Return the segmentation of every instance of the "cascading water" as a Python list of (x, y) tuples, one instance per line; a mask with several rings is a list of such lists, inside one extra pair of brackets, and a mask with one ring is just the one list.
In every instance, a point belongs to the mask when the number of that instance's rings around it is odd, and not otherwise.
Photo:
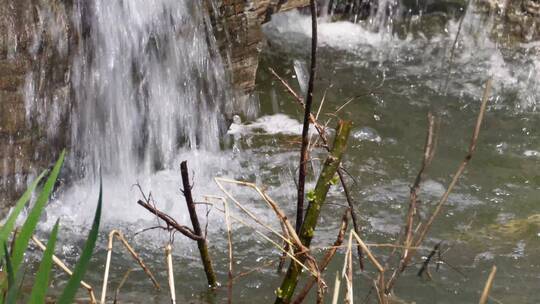
[(226, 101), (230, 98), (224, 70), (213, 36), (210, 21), (201, 1), (158, 0), (154, 1), (139, 0), (119, 1), (97, 0), (93, 1), (79, 1), (74, 9), (78, 34), (83, 37), (79, 52), (73, 61), (72, 80), (75, 103), (73, 107), (71, 143), (75, 150), (76, 162), (85, 164), (86, 175), (95, 176), (100, 166), (106, 172), (130, 179), (138, 174), (149, 174), (158, 169), (170, 168), (181, 146), (193, 149), (216, 150), (219, 146), (219, 135), (223, 128), (223, 118)]
[[(188, 159), (192, 167), (210, 181), (212, 168), (210, 162), (221, 168), (223, 160), (215, 152), (220, 149), (220, 141), (226, 129), (225, 117), (231, 110), (233, 96), (213, 31), (206, 4), (200, 1), (180, 0), (136, 0), (114, 1), (104, 0), (86, 1), (74, 1), (69, 9), (61, 5), (62, 13), (46, 5), (39, 7), (41, 19), (35, 32), (36, 57), (45, 32), (56, 44), (57, 52), (69, 60), (69, 69), (65, 75), (68, 88), (62, 91), (66, 94), (51, 101), (43, 99), (41, 94), (44, 71), (50, 63), (28, 75), (26, 83), (26, 104), (28, 121), (37, 120), (40, 127), (46, 129), (48, 141), (67, 135), (70, 148), (66, 165), (70, 184), (48, 209), (49, 215), (65, 217), (74, 222), (85, 222), (91, 217), (98, 178), (102, 171), (105, 187), (105, 219), (136, 221), (146, 214), (144, 210), (126, 212), (141, 195), (131, 186), (139, 182), (146, 191), (167, 192), (167, 210), (185, 207), (170, 203), (177, 200), (179, 184), (178, 164), (181, 160)], [(70, 134), (55, 122), (68, 117)], [(63, 31), (68, 23), (73, 25), (70, 38)], [(72, 16), (70, 21), (56, 16)]]

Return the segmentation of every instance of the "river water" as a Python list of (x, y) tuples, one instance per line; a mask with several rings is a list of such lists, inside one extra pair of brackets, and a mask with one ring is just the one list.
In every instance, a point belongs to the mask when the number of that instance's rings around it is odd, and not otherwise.
[[(344, 165), (362, 225), (362, 236), (368, 243), (394, 243), (402, 227), (410, 187), (420, 166), (429, 110), (439, 120), (437, 152), (419, 193), (424, 217), (435, 205), (466, 153), (486, 79), (493, 77), (493, 89), (475, 156), (448, 201), (425, 245), (429, 248), (442, 241), (443, 252), (438, 270), (431, 268), (432, 281), (415, 276), (419, 265), (413, 265), (396, 284), (396, 295), (409, 303), (476, 303), (492, 265), (499, 267), (491, 295), (502, 303), (536, 303), (540, 301), (536, 288), (540, 280), (540, 221), (530, 216), (540, 213), (540, 145), (538, 103), (540, 96), (540, 44), (533, 43), (504, 47), (491, 41), (479, 14), (466, 13), (452, 63), (448, 63), (459, 23), (453, 20), (442, 33), (426, 36), (419, 32), (400, 38), (382, 25), (377, 32), (352, 22), (326, 22), (322, 19), (319, 29), (320, 46), (315, 109), (326, 94), (319, 118), (334, 127), (336, 121), (333, 113), (347, 102), (337, 115), (355, 123)], [(135, 235), (140, 230), (157, 225), (155, 219), (135, 203), (142, 196), (133, 184), (139, 183), (144, 191), (151, 192), (158, 206), (184, 224), (190, 224), (180, 189), (179, 161), (186, 160), (193, 173), (195, 199), (202, 202), (204, 194), (224, 196), (213, 179), (218, 176), (253, 182), (264, 188), (293, 219), (302, 112), (267, 69), (272, 67), (298, 90), (303, 91), (309, 59), (310, 18), (295, 12), (277, 15), (263, 28), (268, 41), (263, 53), (257, 79), (258, 115), (253, 119), (236, 119), (225, 135), (219, 137), (220, 111), (227, 111), (222, 104), (227, 96), (222, 63), (211, 59), (213, 50), (195, 34), (191, 45), (174, 34), (171, 24), (182, 24), (186, 33), (196, 33), (207, 16), (186, 17), (182, 1), (162, 1), (161, 12), (145, 7), (144, 1), (133, 1), (133, 7), (115, 7), (110, 1), (97, 1), (91, 52), (79, 54), (73, 63), (82, 76), (76, 80), (80, 108), (77, 153), (84, 155), (71, 161), (85, 164), (86, 178), (63, 189), (50, 205), (40, 231), (43, 239), (58, 216), (62, 222), (59, 256), (74, 264), (90, 222), (98, 195), (97, 173), (100, 159), (104, 174), (104, 209), (102, 234), (87, 279), (98, 291), (102, 281), (108, 231), (115, 228), (122, 230), (165, 287), (166, 275), (163, 247), (172, 237), (167, 231), (155, 230)], [(280, 255), (278, 250), (249, 227), (233, 220), (234, 270), (236, 274), (262, 267), (234, 282), (234, 303), (272, 302), (280, 280), (275, 265), (265, 266)], [(226, 287), (208, 293), (195, 244), (177, 233), (174, 237), (174, 256), (177, 294), (181, 303), (220, 303), (226, 300)], [(227, 238), (224, 217), (215, 206), (208, 215), (208, 239), (220, 283), (227, 286)], [(314, 242), (315, 249), (332, 244), (346, 201), (340, 188), (333, 186), (324, 208)], [(133, 272), (120, 293), (121, 302), (167, 303), (168, 291), (154, 291), (142, 271)], [(251, 189), (225, 186), (262, 220), (278, 230), (279, 222)], [(114, 250), (109, 291), (111, 296), (126, 270), (135, 266), (118, 245)], [(364, 301), (372, 285), (356, 267), (355, 274), (355, 301)], [(324, 153), (313, 151), (307, 189), (313, 188)], [(328, 290), (332, 292), (335, 273), (342, 268), (344, 251), (339, 251), (327, 273)], [(125, 12), (125, 27), (112, 27), (110, 12)], [(58, 272), (54, 278), (54, 292), (61, 290), (67, 276)], [(390, 252), (387, 248), (373, 250), (383, 261)], [(150, 56), (140, 45), (156, 45)], [(247, 219), (242, 211), (231, 205), (232, 213)], [(136, 80), (125, 78), (134, 70), (139, 72)], [(91, 120), (101, 116), (106, 129)], [(200, 205), (199, 212), (204, 216), (207, 207)], [(163, 11), (171, 18), (160, 20)], [(191, 90), (204, 87), (206, 92)], [(125, 66), (135, 61), (139, 66)], [(181, 145), (171, 139), (180, 138)]]

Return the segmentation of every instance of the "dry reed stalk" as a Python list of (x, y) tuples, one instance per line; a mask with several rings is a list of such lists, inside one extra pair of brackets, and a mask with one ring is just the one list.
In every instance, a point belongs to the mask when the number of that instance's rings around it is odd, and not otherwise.
[(379, 273), (378, 279), (376, 283), (379, 302), (380, 304), (384, 304), (388, 303), (387, 297), (385, 293), (385, 270), (375, 257), (367, 246), (357, 234), (352, 229), (351, 232), (357, 241), (357, 242), (362, 248), (367, 257), (376, 268)]
[(479, 304), (487, 304), (487, 303), (489, 296), (490, 291), (492, 287), (495, 276), (497, 270), (497, 266), (493, 266), (491, 271), (486, 282), (485, 286), (480, 299)]
[[(242, 219), (232, 214), (228, 214), (230, 218), (242, 224), (247, 227), (254, 229), (257, 234), (258, 234), (264, 239), (270, 243), (283, 253), (287, 254), (287, 256), (297, 263), (305, 270), (309, 272), (312, 276), (317, 277), (318, 275), (316, 271), (314, 271), (303, 263), (291, 253), (276, 242), (257, 229), (257, 228), (250, 224), (249, 224)], [(260, 225), (265, 228), (269, 230), (284, 240), (285, 240), (285, 237), (278, 233), (270, 227), (262, 222), (255, 216), (254, 220)], [(207, 195), (206, 194), (205, 198), (217, 199), (222, 201), (226, 199), (218, 196)], [(220, 209), (216, 207), (215, 209), (220, 212), (225, 214), (225, 211)], [(239, 206), (243, 205), (241, 203), (237, 202)], [(292, 244), (289, 240), (286, 241)]]
[(225, 219), (227, 231), (228, 251), (228, 256), (229, 260), (228, 267), (228, 303), (231, 304), (232, 302), (233, 280), (233, 256), (232, 237), (232, 233), (230, 219), (230, 214), (227, 201), (223, 200), (224, 209), (225, 213)]
[[(215, 179), (218, 184), (223, 192), (239, 206), (239, 202), (228, 192), (224, 189), (218, 181), (233, 184), (249, 187), (254, 189), (263, 199), (267, 204), (275, 213), (280, 221), (280, 223), (286, 227), (288, 234), (286, 240), (293, 240), (286, 243), (293, 245), (299, 248), (303, 248), (304, 247), (301, 242), (299, 237), (295, 229), (290, 222), (287, 217), (285, 213), (281, 210), (276, 202), (255, 184), (248, 182), (216, 177)], [(254, 215), (241, 205), (241, 209), (253, 218), (257, 216)]]
[(128, 269), (122, 278), (117, 288), (116, 287), (113, 303), (116, 304), (117, 302), (117, 300), (121, 289), (124, 285), (132, 271), (136, 270), (132, 268), (130, 269)]
[(352, 246), (353, 234), (350, 232), (349, 237), (348, 244), (344, 259), (344, 263), (342, 271), (342, 276), (345, 280), (346, 284), (345, 303), (348, 304), (353, 304), (353, 283), (352, 278), (353, 280), (352, 273)]
[(336, 272), (336, 278), (334, 287), (334, 291), (332, 299), (332, 304), (337, 304), (339, 299), (339, 294), (341, 282), (340, 277), (341, 277), (339, 272), (340, 271)]
[(174, 278), (173, 268), (172, 257), (172, 247), (170, 243), (168, 243), (165, 248), (165, 252), (167, 265), (168, 269), (168, 281), (169, 285), (171, 302), (172, 304), (176, 304), (176, 296)]
[[(96, 304), (97, 302), (92, 286), (87, 283), (86, 282), (81, 280), (80, 285), (88, 291), (90, 299), (91, 304)], [(52, 258), (54, 263), (59, 267), (66, 273), (71, 276), (73, 273), (57, 256), (53, 254)], [(45, 251), (46, 247), (34, 234), (31, 238), (34, 243), (43, 251)]]
[(139, 265), (150, 279), (152, 283), (157, 290), (160, 290), (160, 286), (152, 273), (139, 256), (130, 245), (127, 241), (124, 236), (120, 231), (116, 230), (112, 230), (109, 234), (108, 240), (107, 253), (103, 283), (100, 302), (101, 304), (105, 304), (107, 289), (110, 266), (112, 255), (114, 238), (118, 239), (123, 245), (132, 257)]

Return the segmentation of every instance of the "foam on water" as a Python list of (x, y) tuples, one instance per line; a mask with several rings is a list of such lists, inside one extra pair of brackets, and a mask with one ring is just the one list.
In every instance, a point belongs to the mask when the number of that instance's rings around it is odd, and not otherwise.
[[(429, 38), (420, 33), (414, 37), (410, 34), (404, 39), (393, 33), (391, 26), (392, 22), (378, 17), (370, 21), (371, 26), (346, 21), (330, 22), (319, 19), (318, 36), (320, 45), (352, 54), (349, 64), (377, 68), (384, 73), (393, 74), (423, 79), (423, 83), (432, 90), (459, 97), (464, 95), (478, 99), (484, 83), (490, 76), (493, 80), (493, 89), (496, 94), (517, 94), (520, 98), (512, 104), (508, 101), (502, 108), (519, 111), (535, 111), (540, 97), (539, 84), (540, 74), (540, 61), (536, 44), (522, 44), (517, 46), (518, 52), (507, 52), (505, 48), (492, 40), (490, 31), (493, 26), (493, 16), (486, 20), (471, 7), (464, 16), (463, 24), (459, 30), (459, 20), (450, 20), (445, 32)], [(294, 48), (304, 48), (308, 45), (306, 41), (311, 35), (310, 17), (296, 12), (288, 12), (273, 17), (272, 21), (264, 27), (265, 32), (275, 44), (288, 43), (292, 40), (299, 44)], [(453, 56), (451, 52), (458, 30), (459, 34)]]

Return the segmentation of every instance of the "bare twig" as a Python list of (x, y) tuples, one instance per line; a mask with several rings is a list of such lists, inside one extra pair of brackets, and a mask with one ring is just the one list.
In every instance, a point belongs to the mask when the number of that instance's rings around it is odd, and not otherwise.
[(355, 232), (351, 231), (358, 243), (362, 248), (367, 257), (376, 268), (379, 273), (378, 281), (379, 282), (375, 283), (380, 304), (384, 304), (387, 303), (387, 297), (385, 293), (385, 281), (384, 276), (385, 270), (375, 257), (367, 246)]
[(440, 254), (440, 248), (441, 242), (440, 242), (436, 244), (434, 248), (426, 258), (422, 266), (417, 275), (421, 277), (423, 273), (428, 271), (428, 268), (431, 261), (435, 255), (436, 254)]
[(296, 223), (296, 230), (298, 234), (302, 225), (304, 214), (304, 204), (305, 184), (308, 156), (309, 130), (311, 111), (313, 100), (314, 83), (316, 71), (317, 57), (317, 5), (316, 0), (310, 0), (310, 3), (312, 26), (311, 63), (310, 74), (303, 121), (302, 140), (300, 159), (297, 206)]
[[(242, 224), (247, 227), (253, 228), (257, 234), (277, 248), (280, 251), (287, 254), (290, 258), (301, 266), (305, 270), (309, 272), (312, 276), (316, 277), (318, 274), (303, 263), (291, 253), (270, 238), (265, 234), (260, 231), (252, 225), (248, 223), (241, 218), (233, 214), (229, 214), (229, 217)], [(261, 221), (256, 217), (252, 219), (254, 219), (257, 223), (278, 236), (283, 240), (286, 240), (286, 238)], [(207, 195), (206, 198), (209, 199), (216, 199), (222, 201), (226, 200), (223, 197)], [(241, 206), (246, 210), (239, 202), (234, 199), (234, 197), (230, 196), (237, 206)], [(224, 214), (226, 212), (216, 207), (216, 210)], [(287, 240), (288, 244), (292, 245), (291, 241)], [(218, 178), (215, 178), (216, 182)]]
[(196, 241), (200, 240), (204, 240), (204, 238), (198, 235), (188, 227), (178, 224), (173, 218), (166, 214), (162, 212), (147, 202), (138, 199), (137, 203), (161, 219), (166, 223), (168, 227), (171, 227), (181, 233), (185, 236), (191, 239)]
[(405, 223), (403, 245), (405, 248), (401, 256), (398, 267), (394, 270), (386, 288), (388, 292), (392, 287), (409, 260), (410, 251), (408, 247), (412, 246), (414, 230), (414, 220), (417, 213), (418, 194), (424, 173), (426, 169), (430, 164), (434, 155), (434, 150), (435, 126), (433, 114), (428, 113), (428, 129), (424, 149), (423, 157), (421, 166), (416, 177), (413, 185), (410, 190), (409, 207)]
[[(481, 127), (486, 110), (491, 90), (491, 79), (488, 79), (483, 95), (480, 109), (473, 132), (468, 151), (453, 177), (447, 189), (439, 201), (434, 211), (425, 223), (421, 226), (416, 238), (411, 243), (416, 247), (420, 247), (427, 235), (432, 225), (442, 210), (442, 208), (446, 203), (450, 194), (456, 185), (458, 181), (464, 172), (466, 167), (472, 158), (476, 149), (479, 135)], [(411, 249), (409, 253), (405, 258), (400, 260), (400, 266), (386, 285), (385, 294), (390, 293), (396, 281), (398, 274), (403, 272), (409, 264), (415, 251)]]
[(183, 185), (183, 193), (185, 198), (193, 228), (195, 234), (202, 239), (197, 240), (197, 243), (200, 254), (201, 259), (207, 279), (208, 285), (214, 289), (217, 285), (217, 281), (215, 273), (213, 267), (211, 258), (209, 252), (206, 239), (201, 228), (197, 214), (191, 191), (192, 187), (190, 184), (188, 170), (186, 161), (181, 162), (181, 173)]
[(476, 149), (479, 135), (484, 116), (491, 91), (492, 80), (490, 78), (486, 83), (485, 91), (484, 92), (480, 109), (469, 147), (468, 153), (466, 155), (455, 174), (450, 184), (440, 200), (435, 210), (429, 219), (423, 227), (421, 231), (419, 236), (416, 241), (416, 246), (422, 243), (435, 219), (439, 215), (451, 192), (457, 183), (457, 182), (463, 173), (467, 165), (471, 160)]

